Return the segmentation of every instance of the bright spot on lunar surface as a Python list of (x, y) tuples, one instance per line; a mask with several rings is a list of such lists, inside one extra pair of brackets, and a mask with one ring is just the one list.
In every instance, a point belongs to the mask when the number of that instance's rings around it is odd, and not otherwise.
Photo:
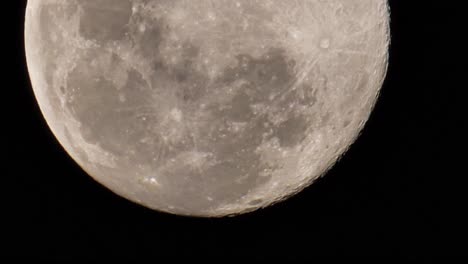
[(175, 214), (206, 217), (240, 214), (273, 204), (300, 191), (326, 172), (356, 139), (375, 105), (387, 68), (389, 37), (389, 12), (386, 0), (300, 0), (292, 1), (268, 0), (29, 0), (26, 13), (25, 38), (27, 61), (35, 95), (45, 119), (58, 140), (74, 160), (93, 178), (120, 196), (153, 209)]

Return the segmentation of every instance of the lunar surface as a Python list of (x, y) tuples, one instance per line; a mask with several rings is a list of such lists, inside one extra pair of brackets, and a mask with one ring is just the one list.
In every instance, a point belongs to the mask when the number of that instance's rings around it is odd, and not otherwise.
[(27, 61), (34, 92), (42, 113), (55, 136), (70, 155), (89, 175), (115, 193), (134, 202), (159, 211), (188, 216), (213, 217), (241, 214), (276, 203), (300, 191), (326, 172), (356, 139), (375, 105), (387, 68), (389, 37), (389, 11), (385, 0), (116, 0), (29, 0), (26, 13), (25, 38)]

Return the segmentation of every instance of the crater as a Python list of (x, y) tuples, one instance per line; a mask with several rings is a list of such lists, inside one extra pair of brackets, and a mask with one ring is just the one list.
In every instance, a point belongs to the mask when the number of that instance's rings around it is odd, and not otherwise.
[(262, 199), (256, 199), (251, 201), (247, 204), (250, 205), (252, 205), (253, 206), (261, 204), (263, 201)]
[(332, 41), (328, 38), (325, 38), (321, 39), (319, 44), (320, 48), (325, 49), (326, 49), (330, 48), (331, 42)]

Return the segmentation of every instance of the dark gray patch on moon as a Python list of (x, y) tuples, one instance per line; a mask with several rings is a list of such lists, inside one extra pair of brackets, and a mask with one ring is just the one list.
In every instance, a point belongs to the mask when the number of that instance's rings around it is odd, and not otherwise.
[[(143, 57), (150, 60), (160, 56), (160, 46), (169, 31), (169, 27), (166, 23), (163, 18), (157, 19), (144, 17), (137, 13), (131, 17), (128, 28), (128, 31), (131, 37), (132, 45), (136, 47), (136, 51), (140, 53)], [(144, 30), (140, 30), (143, 25)]]
[[(99, 66), (93, 66), (89, 63), (94, 58), (101, 59), (104, 53), (100, 50), (90, 50), (86, 55), (81, 58), (83, 63), (78, 62), (76, 67), (70, 73), (67, 82), (67, 95), (66, 99), (68, 108), (74, 116), (81, 124), (81, 132), (84, 138), (88, 143), (96, 144), (118, 156), (124, 156), (133, 146), (136, 152), (144, 152), (145, 148), (141, 146), (136, 147), (137, 139), (143, 137), (142, 133), (149, 131), (144, 122), (138, 122), (138, 114), (134, 111), (141, 110), (151, 111), (151, 108), (145, 107), (151, 104), (149, 93), (145, 83), (142, 79), (142, 75), (133, 70), (128, 70), (128, 78), (126, 83), (121, 89), (117, 89), (115, 84), (110, 80), (104, 78), (104, 69)], [(110, 64), (115, 65), (123, 63), (121, 59), (116, 55), (112, 53)], [(151, 114), (146, 118), (155, 118)]]
[[(251, 106), (260, 104), (268, 106), (270, 113), (276, 114), (290, 111), (290, 106), (295, 107), (301, 105), (310, 107), (310, 100), (305, 100), (300, 100), (299, 91), (291, 91), (291, 87), (297, 79), (297, 74), (294, 69), (296, 62), (288, 57), (285, 50), (279, 47), (271, 49), (259, 58), (254, 58), (247, 54), (237, 55), (238, 61), (237, 67), (228, 68), (221, 79), (226, 83), (230, 83), (241, 80), (245, 80), (246, 84), (242, 88), (234, 97), (226, 109), (220, 110), (219, 118), (227, 117), (234, 121), (248, 121), (253, 119), (257, 119), (254, 114)], [(306, 130), (310, 124), (309, 120), (304, 116), (295, 114), (291, 112), (285, 121), (278, 125), (272, 125), (270, 119), (260, 118), (260, 123), (271, 123), (266, 126), (259, 126), (256, 132), (260, 138), (262, 134), (271, 134), (267, 139), (274, 137), (279, 139), (281, 146), (288, 147), (293, 147), (298, 144), (304, 139)], [(309, 95), (311, 89), (303, 89), (307, 92), (310, 99), (311, 95)], [(274, 133), (268, 133), (272, 127)]]
[(110, 41), (120, 40), (124, 38), (128, 28), (127, 26), (129, 22), (132, 12), (132, 3), (128, 0), (80, 0), (80, 5), (83, 9), (83, 13), (80, 22), (80, 34), (85, 38), (103, 42)]
[(278, 125), (274, 130), (273, 136), (276, 136), (279, 140), (281, 146), (288, 147), (293, 147), (302, 142), (305, 137), (305, 133), (310, 125), (307, 119), (303, 116), (294, 116), (289, 118), (285, 121)]

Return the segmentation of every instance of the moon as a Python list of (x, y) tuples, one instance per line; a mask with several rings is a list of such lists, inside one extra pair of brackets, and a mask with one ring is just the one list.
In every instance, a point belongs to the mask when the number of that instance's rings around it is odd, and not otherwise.
[(94, 179), (118, 195), (154, 210), (180, 215), (202, 217), (218, 217), (245, 213), (274, 204), (299, 192), (325, 173), (346, 151), (359, 135), (376, 102), (387, 70), (389, 38), (389, 10), (386, 0), (304, 0), (288, 1), (266, 0), (199, 0), (28, 0), (25, 22), (25, 42), (27, 63), (34, 93), (46, 122), (67, 153)]

